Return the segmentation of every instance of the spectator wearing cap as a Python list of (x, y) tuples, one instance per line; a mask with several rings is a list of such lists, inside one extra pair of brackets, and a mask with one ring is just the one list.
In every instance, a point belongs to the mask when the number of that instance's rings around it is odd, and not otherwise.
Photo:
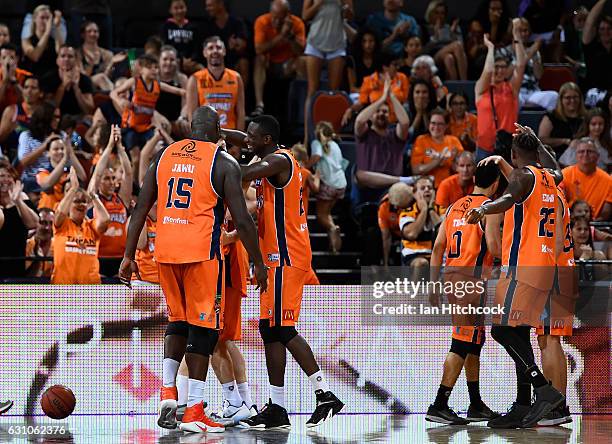
[(577, 164), (562, 169), (563, 177), (563, 181), (560, 186), (564, 191), (570, 205), (579, 200), (584, 200), (590, 205), (593, 211), (593, 219), (598, 220), (609, 221), (612, 217), (612, 177), (604, 171), (596, 166), (599, 157), (599, 153), (593, 142), (588, 139), (580, 139), (577, 144), (576, 149), (576, 154)]
[(461, 198), (473, 192), (474, 186), (474, 173), (476, 169), (476, 165), (473, 153), (465, 151), (459, 154), (455, 160), (455, 169), (457, 173), (450, 176), (441, 181), (436, 192), (436, 204), (443, 208), (447, 208)]
[[(31, 22), (31, 30), (29, 34), (22, 33), (21, 45), (24, 56), (23, 59), (23, 68), (40, 77), (53, 70), (53, 66), (61, 47), (65, 43), (66, 33), (61, 31), (62, 25), (62, 13), (58, 10), (52, 11), (48, 5), (38, 5), (33, 12)], [(23, 25), (27, 25), (27, 21)]]
[[(38, 221), (35, 234), (27, 240), (25, 253), (25, 257), (44, 258), (53, 256), (53, 250), (52, 241), (53, 235), (54, 213), (52, 209), (44, 207), (38, 209)], [(32, 277), (41, 277), (50, 278), (52, 273), (53, 265), (53, 261), (37, 260), (26, 261), (26, 275)]]
[(262, 15), (257, 18), (254, 25), (254, 38), (256, 55), (253, 76), (256, 104), (252, 116), (264, 114), (264, 90), (268, 76), (273, 76), (277, 78), (292, 78), (300, 69), (299, 60), (304, 50), (306, 42), (305, 25), (300, 18), (290, 13), (290, 5), (288, 0), (273, 0), (270, 5), (270, 12)]
[(476, 157), (476, 162), (494, 153), (497, 132), (503, 130), (511, 134), (513, 134), (518, 116), (519, 101), (518, 97), (525, 67), (525, 53), (523, 45), (518, 34), (518, 24), (515, 19), (513, 23), (513, 31), (516, 42), (517, 64), (514, 68), (504, 56), (494, 56), (494, 44), (485, 35), (485, 43), (487, 47), (487, 56), (482, 74), (476, 83), (475, 89), (478, 124), (478, 135)]
[(399, 219), (400, 213), (411, 206), (414, 202), (413, 190), (411, 186), (401, 182), (397, 182), (389, 188), (389, 192), (383, 196), (378, 207), (378, 224), (382, 237), (383, 261), (383, 266), (388, 266), (393, 241), (401, 239), (401, 233), (399, 227)]
[(383, 50), (396, 58), (401, 56), (405, 39), (410, 36), (416, 36), (420, 35), (420, 28), (414, 17), (401, 12), (401, 10), (404, 4), (403, 0), (383, 0), (383, 11), (379, 11), (372, 14), (367, 18), (366, 26), (376, 31), (381, 42)]

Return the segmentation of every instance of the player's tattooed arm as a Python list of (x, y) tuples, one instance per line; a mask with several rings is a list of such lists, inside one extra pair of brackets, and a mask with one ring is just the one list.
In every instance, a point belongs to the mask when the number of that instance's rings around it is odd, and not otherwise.
[[(288, 158), (286, 156), (279, 154), (269, 154), (260, 161), (246, 166), (241, 166), (242, 176), (242, 181), (249, 181), (261, 178), (269, 178), (280, 174), (284, 172), (289, 172), (291, 165)], [(282, 177), (280, 178), (282, 182)]]

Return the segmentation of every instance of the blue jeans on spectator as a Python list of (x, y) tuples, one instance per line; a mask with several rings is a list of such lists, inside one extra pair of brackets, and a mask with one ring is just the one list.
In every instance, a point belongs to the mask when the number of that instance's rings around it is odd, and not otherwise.
[(477, 164), (481, 160), (491, 156), (495, 153), (485, 150), (477, 146), (475, 155)]

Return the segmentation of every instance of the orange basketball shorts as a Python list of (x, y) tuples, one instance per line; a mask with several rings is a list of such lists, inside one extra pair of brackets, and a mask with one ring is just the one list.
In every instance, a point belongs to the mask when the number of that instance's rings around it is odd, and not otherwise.
[(241, 304), (243, 296), (241, 291), (231, 287), (225, 287), (225, 302), (223, 316), (223, 329), (219, 337), (220, 342), (229, 340), (236, 341), (241, 339)]
[(503, 307), (503, 314), (495, 314), (493, 317), (493, 323), (498, 325), (511, 326), (515, 326), (528, 325), (534, 327), (540, 326), (542, 316), (549, 292), (531, 286), (519, 281), (508, 278), (500, 278), (496, 287), (495, 300), (494, 304), (499, 305)]
[(270, 319), (270, 326), (295, 326), (299, 317), (302, 300), (304, 283), (309, 272), (290, 266), (281, 266), (268, 268), (268, 287), (266, 292), (262, 292), (260, 296), (260, 319)]
[(219, 260), (210, 260), (201, 262), (181, 264), (175, 264), (159, 263), (159, 272), (160, 284), (164, 293), (168, 309), (168, 321), (185, 321), (192, 325), (215, 329), (220, 329), (224, 326), (222, 317), (224, 301), (224, 262)]

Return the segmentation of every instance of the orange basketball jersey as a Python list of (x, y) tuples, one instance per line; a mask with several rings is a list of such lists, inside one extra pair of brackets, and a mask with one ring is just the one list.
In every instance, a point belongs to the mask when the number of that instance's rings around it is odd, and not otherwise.
[(216, 79), (207, 68), (205, 68), (193, 74), (196, 80), (199, 106), (209, 105), (215, 109), (218, 113), (221, 127), (226, 128), (235, 129), (237, 124), (237, 111), (236, 107), (238, 98), (239, 80), (238, 82), (239, 73), (233, 70), (226, 68), (220, 78)]
[[(239, 240), (223, 247), (223, 251), (226, 261), (226, 273), (225, 286), (236, 289), (245, 297), (247, 296), (247, 283), (249, 276), (249, 258), (245, 248), (241, 241)], [(234, 230), (235, 226), (231, 220), (226, 220), (226, 231), (230, 232)]]
[(557, 199), (557, 189), (552, 175), (544, 169), (531, 166), (526, 166), (534, 177), (534, 184), (532, 190), (522, 202), (516, 203), (505, 213), (502, 243), (502, 265), (507, 271), (507, 276), (535, 288), (546, 291), (552, 288), (555, 266), (555, 226)]
[(279, 148), (275, 153), (284, 156), (291, 162), (291, 171), (288, 183), (281, 187), (276, 187), (266, 178), (255, 180), (257, 195), (258, 221), (259, 244), (266, 265), (270, 267), (276, 267), (285, 265), (308, 271), (311, 267), (312, 254), (310, 245), (308, 228), (303, 203), (303, 184), (300, 166), (289, 150)]
[(563, 192), (557, 187), (557, 197), (561, 206), (562, 216), (561, 218), (563, 238), (563, 245), (561, 250), (557, 256), (557, 273), (559, 294), (566, 296), (578, 297), (577, 280), (574, 256), (574, 246), (571, 227), (570, 208)]
[(149, 90), (141, 76), (135, 78), (135, 87), (131, 99), (132, 105), (132, 109), (126, 108), (123, 113), (122, 118), (122, 128), (130, 128), (138, 132), (144, 132), (151, 128), (151, 122), (160, 93), (160, 85), (158, 81), (154, 79), (151, 89)]
[(113, 193), (112, 197), (109, 199), (100, 194), (99, 195), (101, 201), (108, 212), (110, 217), (110, 222), (106, 231), (102, 236), (100, 242), (99, 257), (122, 257), (125, 249), (127, 234), (127, 226), (128, 214), (126, 206), (117, 193)]
[(477, 208), (491, 199), (481, 194), (470, 194), (461, 198), (450, 206), (447, 211), (444, 223), (446, 232), (446, 267), (453, 267), (453, 272), (468, 273), (477, 277), (481, 277), (484, 267), (490, 271), (493, 261), (493, 257), (487, 248), (483, 227), (480, 223), (476, 224), (467, 224), (464, 217), (470, 209)]
[(212, 181), (218, 147), (213, 143), (190, 139), (184, 139), (168, 146), (160, 157), (157, 169), (158, 196), (155, 259), (160, 263), (191, 263), (211, 260), (216, 258), (221, 259), (220, 239), (222, 226), (224, 219), (224, 202), (214, 189)]
[[(144, 249), (137, 249), (135, 259), (137, 263), (140, 275), (143, 281), (159, 284), (159, 270), (154, 255), (155, 250), (156, 228), (156, 221), (153, 221), (150, 217), (146, 217), (146, 231), (147, 243)], [(137, 279), (134, 274), (131, 279)]]

